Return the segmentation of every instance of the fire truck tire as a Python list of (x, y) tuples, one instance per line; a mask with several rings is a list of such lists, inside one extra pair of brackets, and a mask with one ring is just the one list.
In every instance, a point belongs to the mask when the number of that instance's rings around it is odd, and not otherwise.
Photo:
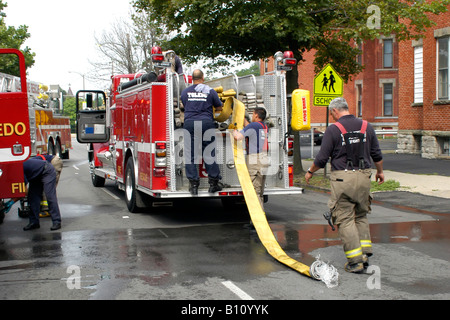
[(55, 150), (54, 145), (52, 140), (49, 140), (48, 143), (47, 149), (47, 153), (50, 155), (54, 155), (55, 154)]
[(136, 190), (135, 178), (134, 169), (134, 163), (131, 157), (127, 162), (125, 174), (125, 200), (129, 211), (133, 213), (139, 212), (141, 208), (145, 207), (145, 203), (143, 201), (142, 196), (138, 190)]
[(62, 155), (61, 159), (69, 159), (69, 148), (68, 150), (67, 148), (65, 153), (62, 153)]
[(105, 178), (103, 178), (93, 173), (91, 175), (91, 179), (94, 186), (95, 187), (104, 187), (105, 183)]
[(62, 160), (63, 158), (62, 149), (61, 145), (59, 141), (56, 141), (55, 147), (54, 148), (54, 152), (55, 150), (54, 154), (59, 156)]

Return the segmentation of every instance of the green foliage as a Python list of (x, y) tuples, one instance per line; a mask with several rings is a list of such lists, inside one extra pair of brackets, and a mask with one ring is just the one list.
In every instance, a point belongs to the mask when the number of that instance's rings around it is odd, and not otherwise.
[(248, 68), (244, 69), (242, 69), (236, 72), (236, 75), (239, 76), (255, 75), (259, 75), (260, 74), (260, 70), (259, 63), (257, 62), (253, 64)]
[[(413, 38), (432, 25), (428, 15), (438, 14), (447, 10), (450, 0), (415, 1), (411, 0), (387, 0), (374, 2), (370, 0), (320, 0), (314, 1), (292, 0), (229, 0), (225, 1), (215, 0), (133, 0), (135, 9), (149, 12), (154, 20), (166, 26), (168, 32), (173, 32), (174, 36), (169, 40), (170, 47), (180, 54), (187, 63), (195, 63), (202, 58), (215, 59), (220, 56), (248, 61), (272, 56), (276, 51), (292, 50), (299, 61), (306, 50), (318, 49), (315, 62), (318, 71), (328, 63), (332, 64), (346, 81), (363, 69), (356, 61), (356, 56), (359, 52), (354, 43), (367, 39), (374, 39), (382, 35), (396, 34), (398, 40)], [(297, 73), (294, 71), (288, 76), (296, 80)], [(367, 10), (375, 3), (377, 11)], [(218, 60), (217, 63), (223, 64), (223, 60)]]
[(375, 181), (371, 181), (371, 192), (382, 191), (394, 191), (400, 188), (400, 184), (398, 181), (394, 180), (388, 180), (381, 184), (377, 184), (379, 183)]
[[(10, 48), (19, 49), (23, 52), (25, 59), (25, 63), (27, 67), (31, 67), (34, 63), (35, 52), (34, 54), (29, 47), (21, 48), (23, 44), (30, 36), (28, 32), (28, 27), (24, 25), (19, 26), (18, 28), (6, 26), (5, 21), (6, 14), (2, 12), (5, 7), (7, 7), (7, 3), (3, 3), (3, 0), (0, 0), (0, 48)], [(0, 58), (0, 72), (18, 76), (20, 75), (19, 68), (17, 62), (17, 58), (8, 55)]]
[[(315, 174), (310, 180), (308, 185), (304, 177), (304, 173), (294, 176), (294, 183), (299, 186), (306, 187), (304, 188), (310, 187), (317, 188), (325, 190), (331, 190), (330, 184), (329, 176), (325, 177), (320, 174)], [(395, 180), (386, 180), (383, 184), (379, 184), (375, 181), (371, 181), (371, 192), (392, 191), (396, 191), (401, 187), (399, 182)]]
[(63, 114), (64, 116), (68, 116), (70, 119), (71, 132), (74, 133), (76, 132), (76, 98), (74, 97), (70, 97), (66, 96), (68, 97), (64, 97), (63, 108)]

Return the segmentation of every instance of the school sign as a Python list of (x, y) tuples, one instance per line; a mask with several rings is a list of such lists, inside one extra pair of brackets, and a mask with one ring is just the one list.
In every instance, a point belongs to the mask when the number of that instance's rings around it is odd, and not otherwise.
[(343, 80), (340, 76), (329, 63), (324, 69), (315, 76), (314, 81), (314, 93), (313, 104), (316, 106), (328, 106), (331, 101), (335, 98), (343, 95)]

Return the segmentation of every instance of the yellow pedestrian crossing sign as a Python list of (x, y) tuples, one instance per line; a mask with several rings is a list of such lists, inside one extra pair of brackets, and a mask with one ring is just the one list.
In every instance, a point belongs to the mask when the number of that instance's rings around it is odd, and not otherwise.
[(340, 76), (330, 64), (329, 64), (314, 77), (314, 95), (313, 104), (316, 106), (328, 106), (331, 101), (335, 98), (343, 95), (343, 80)]

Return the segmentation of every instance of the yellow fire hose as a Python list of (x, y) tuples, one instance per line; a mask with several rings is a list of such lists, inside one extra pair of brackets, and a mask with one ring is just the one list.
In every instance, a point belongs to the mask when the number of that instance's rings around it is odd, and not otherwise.
[[(262, 209), (248, 172), (243, 151), (242, 141), (235, 141), (234, 148), (234, 158), (236, 169), (241, 186), (251, 219), (256, 230), (260, 240), (270, 255), (280, 262), (305, 275), (313, 278), (310, 273), (310, 267), (295, 260), (289, 257), (279, 245), (268, 223), (265, 213)], [(236, 130), (242, 130), (244, 122), (245, 108), (242, 102), (234, 98), (233, 109), (233, 123)], [(231, 141), (234, 141), (234, 139), (231, 132)]]

